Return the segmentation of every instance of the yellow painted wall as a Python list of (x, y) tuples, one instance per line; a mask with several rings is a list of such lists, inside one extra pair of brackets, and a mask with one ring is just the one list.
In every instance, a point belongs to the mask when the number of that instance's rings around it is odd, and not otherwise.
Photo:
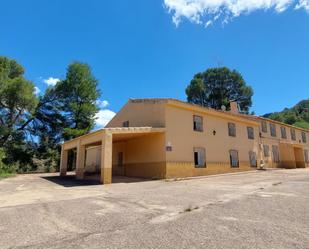
[[(116, 175), (122, 175), (134, 177), (151, 178), (165, 178), (165, 173), (166, 169), (164, 145), (165, 145), (165, 138), (164, 133), (159, 133), (157, 134), (150, 134), (129, 139), (125, 141), (113, 143), (113, 173)], [(118, 153), (123, 151), (123, 166), (119, 168), (118, 161)]]
[(279, 158), (281, 158), (280, 148), (279, 145), (279, 140), (277, 139), (267, 138), (263, 138), (262, 137), (261, 142), (263, 145), (268, 145), (269, 147), (269, 156), (267, 157), (266, 158), (264, 154), (263, 147), (261, 151), (261, 156), (264, 162), (266, 168), (277, 168), (281, 167), (280, 163), (276, 163), (273, 161), (272, 146), (273, 145), (274, 145), (278, 146), (279, 152)]
[(101, 163), (101, 146), (97, 146), (86, 149), (86, 152), (85, 169), (85, 172), (98, 172), (100, 171)]
[[(172, 106), (167, 106), (166, 111), (166, 144), (170, 143), (172, 146), (172, 151), (166, 153), (167, 165), (167, 175), (170, 177), (178, 176), (177, 177), (189, 176), (213, 174), (216, 173), (231, 172), (256, 169), (249, 166), (249, 151), (255, 151), (258, 157), (258, 125), (246, 124), (235, 120), (216, 117), (193, 111), (174, 107)], [(194, 155), (193, 151), (194, 147), (201, 147), (206, 149), (206, 162), (209, 167), (203, 168), (194, 168)], [(240, 165), (238, 169), (230, 168), (230, 161), (229, 152), (231, 149), (238, 150)], [(198, 132), (193, 130), (193, 115), (198, 115), (203, 117), (203, 132)], [(228, 122), (234, 122), (236, 125), (236, 137), (230, 137), (228, 134)], [(255, 140), (248, 139), (247, 132), (247, 126), (254, 127)], [(213, 135), (213, 131), (216, 131), (216, 135)]]
[(166, 174), (166, 178), (176, 178), (189, 177), (200, 176), (217, 174), (226, 173), (232, 173), (236, 172), (247, 171), (255, 169), (255, 168), (250, 167), (250, 166), (248, 162), (240, 162), (239, 168), (231, 168), (229, 163), (207, 163), (206, 168), (196, 168), (194, 167), (194, 163), (190, 162), (168, 162), (167, 165)]
[(122, 165), (123, 166), (118, 165), (118, 154), (119, 152), (123, 152), (123, 159), (124, 161), (125, 153), (125, 142), (113, 142), (112, 160), (112, 169), (113, 175), (124, 175), (124, 166)]
[[(267, 167), (275, 167), (292, 168), (296, 168), (296, 162), (294, 148), (295, 146), (304, 149), (309, 149), (309, 131), (305, 131), (306, 133), (307, 140), (306, 143), (302, 143), (301, 132), (304, 130), (293, 127), (275, 122), (269, 121), (271, 120), (260, 119), (260, 130), (262, 137), (261, 142), (270, 146), (270, 158), (264, 158), (266, 163)], [(273, 162), (272, 153), (272, 145), (276, 145), (279, 147), (279, 151), (280, 163), (278, 164)], [(276, 130), (276, 137), (272, 137), (270, 134), (270, 123), (275, 124)], [(281, 133), (281, 126), (285, 127), (286, 131), (287, 137), (286, 139), (282, 138)], [(295, 131), (296, 140), (291, 140), (291, 133), (290, 131), (292, 127)], [(267, 132), (262, 132), (262, 121), (265, 121), (267, 125)], [(304, 155), (299, 153), (298, 158), (304, 158)]]
[(292, 144), (284, 143), (279, 143), (279, 152), (280, 162), (280, 166), (286, 168), (296, 168), (296, 163), (295, 158), (293, 145)]
[(106, 127), (122, 127), (124, 121), (129, 121), (129, 127), (145, 127), (147, 126), (152, 127), (165, 127), (165, 117), (164, 108), (166, 101), (164, 100), (149, 100), (145, 101), (141, 100), (129, 100), (128, 102), (107, 125)]
[(295, 156), (296, 166), (298, 168), (304, 168), (306, 167), (304, 159), (304, 153), (302, 148), (300, 148), (294, 147), (294, 152)]

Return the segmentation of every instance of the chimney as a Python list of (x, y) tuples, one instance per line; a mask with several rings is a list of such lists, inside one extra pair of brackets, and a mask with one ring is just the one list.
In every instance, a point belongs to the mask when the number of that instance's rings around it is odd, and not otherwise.
[(230, 101), (230, 112), (236, 114), (240, 113), (239, 112), (238, 108), (238, 104), (237, 101)]

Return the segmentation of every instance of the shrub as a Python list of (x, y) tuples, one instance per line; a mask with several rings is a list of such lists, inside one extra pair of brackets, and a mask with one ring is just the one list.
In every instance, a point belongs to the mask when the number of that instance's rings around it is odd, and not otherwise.
[(13, 175), (16, 173), (16, 165), (8, 165), (3, 162), (3, 159), (5, 159), (5, 154), (2, 148), (0, 148), (0, 179), (3, 178)]

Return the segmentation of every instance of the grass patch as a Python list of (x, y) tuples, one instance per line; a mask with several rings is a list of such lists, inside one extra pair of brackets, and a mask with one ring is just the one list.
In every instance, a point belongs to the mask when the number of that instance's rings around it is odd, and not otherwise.
[(1, 180), (5, 178), (11, 177), (15, 175), (14, 173), (6, 172), (0, 172), (0, 180)]

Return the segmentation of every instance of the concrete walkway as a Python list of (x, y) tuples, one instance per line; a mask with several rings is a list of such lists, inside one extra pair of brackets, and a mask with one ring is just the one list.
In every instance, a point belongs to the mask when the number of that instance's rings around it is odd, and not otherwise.
[(71, 177), (61, 178), (54, 174), (21, 175), (0, 181), (0, 248), (145, 248), (309, 248), (309, 169), (262, 171), (243, 174), (225, 175), (180, 181), (155, 181), (129, 182), (124, 180), (110, 185), (99, 185), (95, 182), (76, 181)]

